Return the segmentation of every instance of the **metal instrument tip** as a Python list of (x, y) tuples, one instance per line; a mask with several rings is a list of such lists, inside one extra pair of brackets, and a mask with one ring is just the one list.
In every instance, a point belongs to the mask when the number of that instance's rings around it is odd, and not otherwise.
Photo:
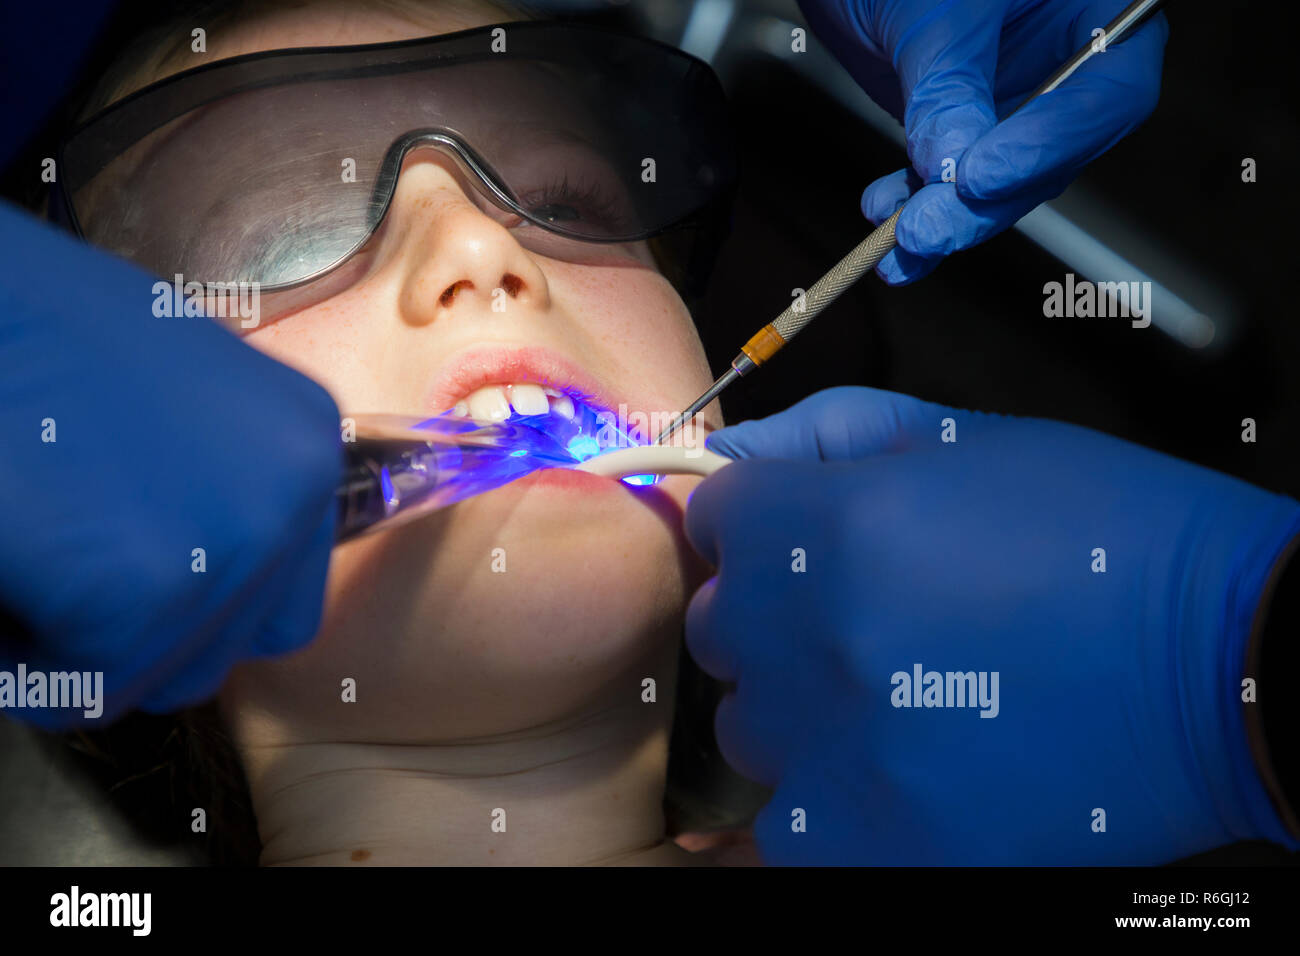
[(658, 445), (692, 419), (705, 407), (711, 402), (732, 382), (740, 377), (740, 373), (734, 368), (730, 368), (702, 395), (683, 412), (666, 428), (657, 437), (654, 444)]

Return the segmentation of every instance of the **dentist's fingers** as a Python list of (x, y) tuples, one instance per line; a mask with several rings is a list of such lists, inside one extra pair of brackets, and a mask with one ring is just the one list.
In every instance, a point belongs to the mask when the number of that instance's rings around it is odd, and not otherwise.
[[(1026, 195), (1048, 181), (1072, 178), (1083, 166), (1107, 150), (1147, 119), (1156, 107), (1160, 91), (1163, 54), (1170, 28), (1163, 12), (1121, 42), (1097, 53), (1056, 89), (1032, 101), (972, 144), (957, 165), (957, 185), (962, 197), (978, 200), (1000, 200)], [(1106, 0), (1092, 4), (1073, 19), (1072, 47), (1077, 48), (1090, 41), (1092, 30), (1106, 24), (1124, 5), (1123, 0)]]
[(895, 227), (896, 247), (877, 264), (876, 272), (888, 285), (897, 286), (908, 284), (927, 275), (949, 254), (981, 243), (1010, 227), (1039, 205), (1063, 192), (1074, 172), (1036, 184), (1032, 188), (1005, 199), (985, 200), (965, 198), (960, 194), (956, 183), (936, 183), (915, 188), (917, 179), (904, 170), (875, 181), (862, 195), (863, 214), (874, 223), (882, 222), (896, 211), (900, 204), (906, 203)]
[[(904, 119), (909, 159), (926, 183), (939, 181), (946, 163), (957, 163), (973, 143), (997, 124), (993, 90), (1005, 2), (998, 0), (946, 0), (912, 22), (882, 23), (881, 30), (897, 71), (906, 105)], [(981, 16), (962, 16), (959, 7), (979, 4)]]
[(318, 526), (289, 552), (285, 567), (279, 572), (284, 578), (284, 594), (274, 607), (254, 640), (254, 651), (260, 656), (273, 656), (299, 649), (311, 641), (319, 629), (325, 600), (325, 585), (335, 532), (335, 513), (331, 507)]
[(735, 660), (726, 641), (727, 633), (715, 614), (718, 580), (715, 576), (700, 587), (688, 605), (685, 622), (685, 641), (688, 652), (697, 665), (715, 679), (726, 682), (735, 681), (737, 670)]
[(821, 461), (846, 461), (908, 448), (914, 433), (940, 421), (950, 410), (906, 395), (865, 387), (844, 386), (823, 390), (774, 415), (717, 430), (706, 438), (707, 449), (732, 458), (776, 458)]
[(755, 689), (742, 686), (737, 692), (726, 695), (719, 704), (714, 721), (715, 738), (720, 752), (729, 765), (744, 777), (767, 786), (775, 786), (781, 778), (781, 767), (787, 747), (774, 745), (776, 739), (790, 732), (789, 722), (779, 706), (774, 706), (773, 699), (760, 697), (756, 706), (749, 706), (746, 699), (756, 695)]

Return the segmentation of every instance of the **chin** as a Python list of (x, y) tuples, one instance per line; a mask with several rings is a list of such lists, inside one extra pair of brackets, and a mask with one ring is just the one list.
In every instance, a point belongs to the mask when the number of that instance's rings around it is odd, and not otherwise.
[[(322, 630), (314, 644), (288, 658), (252, 663), (247, 669), (255, 678), (245, 689), (261, 706), (291, 717), (315, 738), (412, 742), (507, 733), (563, 719), (582, 709), (637, 695), (646, 676), (669, 688), (686, 604), (705, 569), (681, 536), (680, 508), (692, 479), (637, 489), (601, 477), (534, 475), (412, 523), (351, 542), (334, 553)], [(344, 676), (357, 680), (358, 704), (339, 705), (337, 689)]]

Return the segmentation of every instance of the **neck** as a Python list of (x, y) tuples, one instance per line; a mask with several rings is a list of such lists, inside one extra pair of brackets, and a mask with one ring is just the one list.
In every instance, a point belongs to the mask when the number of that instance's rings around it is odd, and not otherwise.
[(620, 704), (593, 708), (548, 725), (491, 737), (419, 744), (335, 742), (286, 743), (278, 739), (278, 722), (244, 714), (231, 721), (240, 744), (263, 842), (262, 865), (372, 864), (377, 865), (572, 865), (685, 863), (691, 856), (666, 839), (662, 809), (671, 705), (647, 704), (622, 693)]

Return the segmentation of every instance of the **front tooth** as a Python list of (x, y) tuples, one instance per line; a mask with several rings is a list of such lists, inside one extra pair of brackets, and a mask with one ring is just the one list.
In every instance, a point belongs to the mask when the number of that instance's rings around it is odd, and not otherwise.
[(487, 386), (477, 390), (468, 396), (467, 400), (470, 416), (476, 420), (492, 422), (502, 421), (510, 417), (510, 405), (503, 387), (497, 386)]
[(466, 401), (461, 401), (456, 404), (453, 409), (453, 415), (460, 417), (469, 417), (469, 407)]
[(575, 415), (575, 409), (572, 397), (561, 394), (550, 399), (550, 409), (568, 420), (572, 420)]
[(549, 408), (547, 396), (540, 386), (533, 384), (515, 384), (510, 387), (510, 403), (518, 414), (526, 416), (547, 414)]

